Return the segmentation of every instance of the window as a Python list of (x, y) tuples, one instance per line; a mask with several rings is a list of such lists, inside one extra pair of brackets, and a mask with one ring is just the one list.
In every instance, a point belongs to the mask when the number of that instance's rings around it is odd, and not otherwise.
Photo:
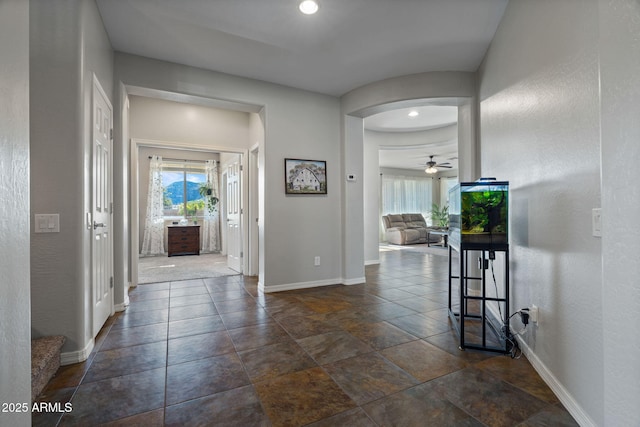
[(432, 207), (432, 178), (427, 177), (407, 176), (400, 176), (382, 175), (382, 215), (392, 214), (413, 213), (420, 213), (424, 216), (426, 220), (430, 218), (429, 213)]
[(200, 187), (207, 182), (207, 179), (203, 163), (163, 162), (162, 181), (164, 193), (164, 218), (200, 218), (204, 216), (205, 202), (204, 196), (200, 192)]
[(458, 183), (458, 177), (441, 177), (440, 180), (440, 205), (441, 207), (449, 204), (449, 190), (453, 187)]

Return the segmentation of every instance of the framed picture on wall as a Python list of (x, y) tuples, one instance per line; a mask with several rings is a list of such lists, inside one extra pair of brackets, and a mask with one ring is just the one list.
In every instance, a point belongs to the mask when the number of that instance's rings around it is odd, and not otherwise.
[(326, 161), (314, 160), (291, 159), (285, 158), (285, 193), (294, 195), (309, 194), (327, 194)]

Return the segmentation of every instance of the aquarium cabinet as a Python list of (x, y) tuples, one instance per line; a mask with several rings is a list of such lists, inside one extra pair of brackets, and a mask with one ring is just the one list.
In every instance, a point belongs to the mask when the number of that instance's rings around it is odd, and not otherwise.
[(500, 250), (508, 245), (508, 182), (489, 179), (483, 179), (473, 182), (461, 182), (449, 191), (449, 244), (459, 249), (477, 249)]
[[(509, 330), (509, 255), (508, 232), (508, 182), (491, 179), (484, 179), (474, 182), (463, 182), (452, 188), (449, 193), (449, 212), (450, 216), (449, 239), (449, 296), (448, 301), (449, 315), (459, 337), (459, 347), (463, 350), (467, 348), (506, 353), (510, 351), (513, 342)], [(495, 284), (494, 260), (503, 270), (502, 285)]]

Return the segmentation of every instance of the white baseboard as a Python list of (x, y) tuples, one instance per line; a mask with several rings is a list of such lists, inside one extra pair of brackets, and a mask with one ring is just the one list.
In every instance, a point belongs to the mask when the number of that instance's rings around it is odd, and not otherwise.
[(114, 307), (114, 311), (116, 312), (120, 312), (125, 311), (128, 306), (129, 306), (130, 302), (128, 295), (126, 295), (123, 303), (117, 304)]
[(316, 281), (302, 282), (287, 284), (269, 286), (265, 287), (264, 283), (259, 281), (258, 284), (258, 291), (265, 293), (269, 293), (285, 291), (318, 287), (340, 284), (345, 285), (352, 285), (365, 283), (366, 279), (365, 277), (358, 277), (360, 278), (348, 279), (339, 278), (333, 279), (328, 279)]
[(365, 261), (365, 266), (372, 265), (376, 265), (380, 264), (380, 260), (378, 259), (376, 260), (371, 260)]
[(91, 353), (93, 349), (95, 343), (92, 338), (84, 349), (78, 351), (61, 353), (60, 357), (61, 359), (61, 366), (64, 366), (82, 362), (86, 360)]
[[(534, 369), (554, 393), (563, 405), (580, 426), (591, 427), (596, 427), (597, 425), (576, 401), (566, 389), (526, 343), (520, 335), (513, 333), (513, 328), (511, 330), (516, 339), (521, 350)], [(500, 315), (496, 311), (494, 307), (489, 306), (488, 310), (495, 319), (499, 319)]]
[(546, 366), (537, 356), (522, 338), (522, 337), (516, 334), (516, 338), (523, 353), (527, 358), (535, 370), (555, 394), (566, 409), (580, 426), (596, 427), (597, 425), (576, 401), (566, 389)]
[(284, 291), (309, 288), (332, 285), (341, 284), (343, 283), (342, 279), (339, 278), (335, 279), (328, 279), (316, 281), (303, 282), (287, 284), (279, 285), (265, 286), (261, 283), (259, 283), (259, 290), (265, 293), (279, 292)]
[(364, 277), (358, 277), (360, 278), (348, 279), (342, 279), (342, 282), (340, 282), (344, 285), (351, 285), (362, 284), (366, 282), (366, 278)]

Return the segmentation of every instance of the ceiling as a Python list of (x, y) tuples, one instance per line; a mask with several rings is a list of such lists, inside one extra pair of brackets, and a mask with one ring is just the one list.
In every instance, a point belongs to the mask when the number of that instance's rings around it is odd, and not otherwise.
[(366, 129), (383, 132), (407, 132), (427, 130), (449, 125), (457, 123), (458, 110), (456, 106), (420, 106), (415, 107), (395, 109), (370, 116), (364, 119), (364, 126)]
[(119, 51), (266, 81), (336, 96), (340, 96), (360, 86), (387, 78), (429, 71), (475, 71), (483, 58), (509, 0), (318, 0), (320, 8), (316, 15), (307, 16), (299, 12), (297, 0), (96, 0), (113, 49)]
[[(476, 71), (483, 58), (509, 0), (318, 0), (320, 10), (313, 16), (304, 15), (298, 11), (299, 0), (97, 0), (97, 4), (114, 50), (260, 80), (339, 97), (358, 87), (388, 78), (430, 71)], [(408, 118), (408, 111), (398, 110), (381, 113), (365, 119), (365, 128), (385, 132), (414, 132), (452, 124), (454, 107), (424, 106), (415, 107), (420, 113), (418, 117)], [(389, 167), (414, 165), (416, 156), (430, 154), (455, 156), (458, 141), (449, 141), (449, 146), (409, 147), (404, 150), (381, 150), (381, 165)], [(419, 163), (412, 168), (423, 168)]]

